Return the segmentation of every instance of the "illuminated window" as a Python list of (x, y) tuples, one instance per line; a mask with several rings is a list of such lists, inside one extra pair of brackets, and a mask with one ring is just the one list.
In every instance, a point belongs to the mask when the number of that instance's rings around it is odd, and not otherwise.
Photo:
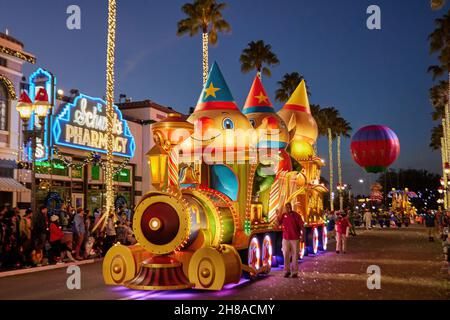
[(100, 166), (98, 165), (92, 165), (91, 168), (91, 180), (98, 181), (100, 180)]
[(123, 182), (131, 183), (131, 173), (130, 169), (124, 168), (118, 173), (114, 175), (114, 181)]
[(4, 84), (0, 82), (0, 130), (5, 131), (9, 130), (8, 129), (8, 116), (9, 98), (7, 90)]

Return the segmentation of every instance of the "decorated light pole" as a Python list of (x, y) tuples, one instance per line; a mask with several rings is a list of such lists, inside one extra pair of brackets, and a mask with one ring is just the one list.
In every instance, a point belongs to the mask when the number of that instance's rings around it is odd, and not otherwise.
[[(31, 161), (32, 165), (31, 176), (31, 209), (36, 213), (36, 200), (35, 196), (36, 192), (36, 182), (35, 173), (36, 153), (37, 139), (43, 137), (45, 119), (47, 115), (50, 105), (47, 92), (44, 88), (40, 88), (35, 97), (34, 104), (25, 91), (23, 91), (17, 104), (16, 109), (19, 113), (19, 115), (23, 122), (23, 126), (24, 144), (31, 143)], [(28, 129), (28, 124), (31, 117), (37, 117), (40, 125), (37, 129), (33, 123), (33, 128)]]
[(115, 53), (116, 14), (116, 0), (108, 0), (108, 29), (107, 52), (106, 79), (106, 99), (107, 107), (106, 105), (107, 121), (107, 159), (105, 176), (106, 180), (106, 211), (109, 215), (114, 209), (113, 171), (113, 153), (114, 143), (113, 130), (114, 112), (113, 108), (114, 100), (114, 75)]

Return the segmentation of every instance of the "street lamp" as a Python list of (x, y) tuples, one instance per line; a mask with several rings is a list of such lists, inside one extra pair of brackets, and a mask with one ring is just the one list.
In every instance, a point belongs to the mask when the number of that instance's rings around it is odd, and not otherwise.
[[(36, 188), (35, 170), (37, 138), (43, 138), (43, 132), (44, 124), (50, 105), (47, 92), (44, 88), (40, 88), (36, 94), (34, 104), (25, 91), (23, 91), (17, 104), (16, 109), (19, 113), (19, 115), (23, 122), (24, 145), (31, 141), (32, 166), (31, 175), (31, 207), (34, 213), (36, 210), (36, 198), (35, 194)], [(28, 129), (28, 122), (33, 114), (37, 116), (39, 121), (40, 126), (39, 128), (33, 127), (32, 129)]]

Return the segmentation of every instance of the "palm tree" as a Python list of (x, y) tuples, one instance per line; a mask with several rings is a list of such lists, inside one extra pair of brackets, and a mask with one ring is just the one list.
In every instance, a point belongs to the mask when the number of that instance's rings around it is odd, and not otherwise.
[(430, 46), (430, 54), (439, 53), (438, 58), (440, 65), (435, 65), (429, 67), (428, 71), (432, 73), (434, 79), (441, 76), (445, 73), (450, 74), (450, 9), (447, 14), (445, 14), (443, 18), (439, 18), (435, 20), (436, 28), (429, 36)]
[(218, 32), (228, 33), (231, 31), (231, 27), (227, 21), (223, 19), (222, 12), (226, 7), (227, 3), (217, 3), (216, 0), (194, 0), (194, 2), (184, 4), (181, 9), (188, 17), (178, 22), (177, 35), (182, 36), (186, 34), (190, 36), (195, 36), (200, 30), (202, 33), (203, 63), (203, 85), (206, 82), (209, 68), (208, 61), (208, 46), (209, 40), (213, 45), (217, 44), (218, 38)]
[[(443, 114), (443, 134), (441, 146), (441, 150), (443, 169), (444, 180), (448, 179), (444, 169), (447, 164), (448, 166), (449, 158), (448, 146), (450, 127), (449, 101), (450, 91), (450, 9), (443, 17), (435, 20), (436, 29), (429, 35), (430, 47), (430, 54), (438, 53), (439, 65), (436, 65), (429, 67), (428, 71), (432, 73), (434, 79), (442, 76), (445, 74), (449, 80), (447, 84), (447, 96), (447, 105), (444, 104), (444, 112), (442, 112), (442, 105), (439, 105), (434, 116), (436, 117)], [(448, 191), (445, 194), (445, 203), (444, 208), (447, 209), (450, 204), (448, 202), (449, 196)], [(445, 96), (440, 89), (437, 89), (437, 96)], [(440, 1), (434, 1), (436, 5), (438, 9), (441, 5)]]
[(443, 128), (442, 124), (437, 126), (436, 126), (432, 129), (431, 134), (430, 147), (434, 150), (440, 150), (441, 148), (441, 139), (443, 136)]
[[(291, 73), (286, 73), (281, 81), (278, 81), (279, 87), (275, 92), (276, 96), (275, 95), (275, 100), (281, 102), (286, 102), (295, 90), (301, 81), (302, 80), (304, 80), (304, 77), (297, 72), (293, 72)], [(310, 94), (308, 85), (306, 85), (307, 89), (307, 92), (308, 96), (312, 95)]]
[(319, 134), (326, 135), (328, 136), (329, 170), (329, 182), (330, 204), (330, 209), (334, 211), (334, 205), (332, 197), (333, 191), (333, 156), (332, 143), (336, 135), (336, 131), (335, 131), (337, 119), (339, 118), (339, 114), (338, 110), (332, 107), (330, 107), (321, 109), (319, 113), (322, 124), (322, 128), (319, 128)]
[(449, 93), (447, 89), (448, 87), (448, 81), (441, 80), (440, 82), (429, 90), (430, 101), (435, 110), (432, 113), (432, 117), (434, 121), (444, 118), (445, 114), (445, 107), (448, 102), (448, 97)]
[(276, 55), (271, 50), (272, 48), (270, 44), (265, 44), (263, 40), (259, 40), (250, 42), (243, 52), (240, 57), (241, 66), (241, 70), (243, 73), (247, 73), (253, 70), (257, 71), (258, 76), (261, 76), (261, 72), (265, 75), (269, 77), (271, 76), (271, 72), (268, 67), (262, 66), (265, 64), (269, 66), (274, 65), (278, 65), (279, 61)]
[(430, 5), (433, 10), (438, 10), (440, 9), (445, 5), (446, 1), (447, 0), (430, 0)]
[[(352, 128), (349, 122), (347, 122), (344, 118), (340, 117), (339, 116), (336, 120), (335, 127), (335, 131), (337, 135), (337, 151), (338, 173), (338, 182), (341, 187), (343, 186), (342, 176), (341, 153), (341, 136), (349, 138), (350, 137), (350, 133), (352, 130)], [(338, 189), (339, 193), (339, 197), (340, 209), (342, 212), (343, 208), (343, 197), (342, 188)]]

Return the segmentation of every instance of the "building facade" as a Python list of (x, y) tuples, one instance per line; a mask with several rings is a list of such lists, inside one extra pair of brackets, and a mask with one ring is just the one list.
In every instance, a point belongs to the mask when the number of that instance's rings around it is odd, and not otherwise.
[[(35, 190), (38, 205), (43, 204), (55, 209), (63, 203), (69, 203), (74, 207), (83, 207), (92, 211), (105, 205), (106, 199), (105, 168), (100, 164), (106, 157), (106, 103), (101, 99), (77, 93), (69, 97), (56, 94), (54, 107), (45, 126), (44, 140), (38, 142), (36, 150), (36, 183), (39, 187)], [(153, 145), (153, 139), (150, 127), (151, 123), (161, 120), (174, 111), (149, 100), (143, 101), (119, 103), (115, 106), (114, 141), (114, 160), (117, 173), (114, 175), (115, 207), (125, 206), (133, 208), (144, 193), (151, 189), (150, 172), (145, 154)], [(48, 81), (42, 74), (47, 74), (50, 79), (54, 75), (44, 70), (40, 69), (30, 76), (29, 88), (31, 93), (36, 91)], [(20, 199), (20, 207), (29, 207), (29, 195), (23, 194)], [(27, 186), (31, 185), (29, 170), (21, 170), (27, 172), (22, 177)], [(25, 150), (24, 157), (29, 159), (30, 151)], [(56, 90), (50, 85), (49, 93)], [(40, 82), (32, 83), (38, 78)], [(53, 78), (52, 83), (57, 83)]]
[(18, 95), (20, 94), (20, 85), (23, 75), (22, 70), (24, 63), (30, 63), (34, 64), (36, 60), (34, 56), (24, 50), (24, 44), (14, 38), (7, 33), (0, 33), (0, 205), (8, 204), (16, 206), (20, 193), (30, 193), (24, 186), (17, 182), (19, 174), (15, 167), (19, 156), (19, 152), (21, 145), (21, 130), (18, 111), (17, 113), (15, 109)]

